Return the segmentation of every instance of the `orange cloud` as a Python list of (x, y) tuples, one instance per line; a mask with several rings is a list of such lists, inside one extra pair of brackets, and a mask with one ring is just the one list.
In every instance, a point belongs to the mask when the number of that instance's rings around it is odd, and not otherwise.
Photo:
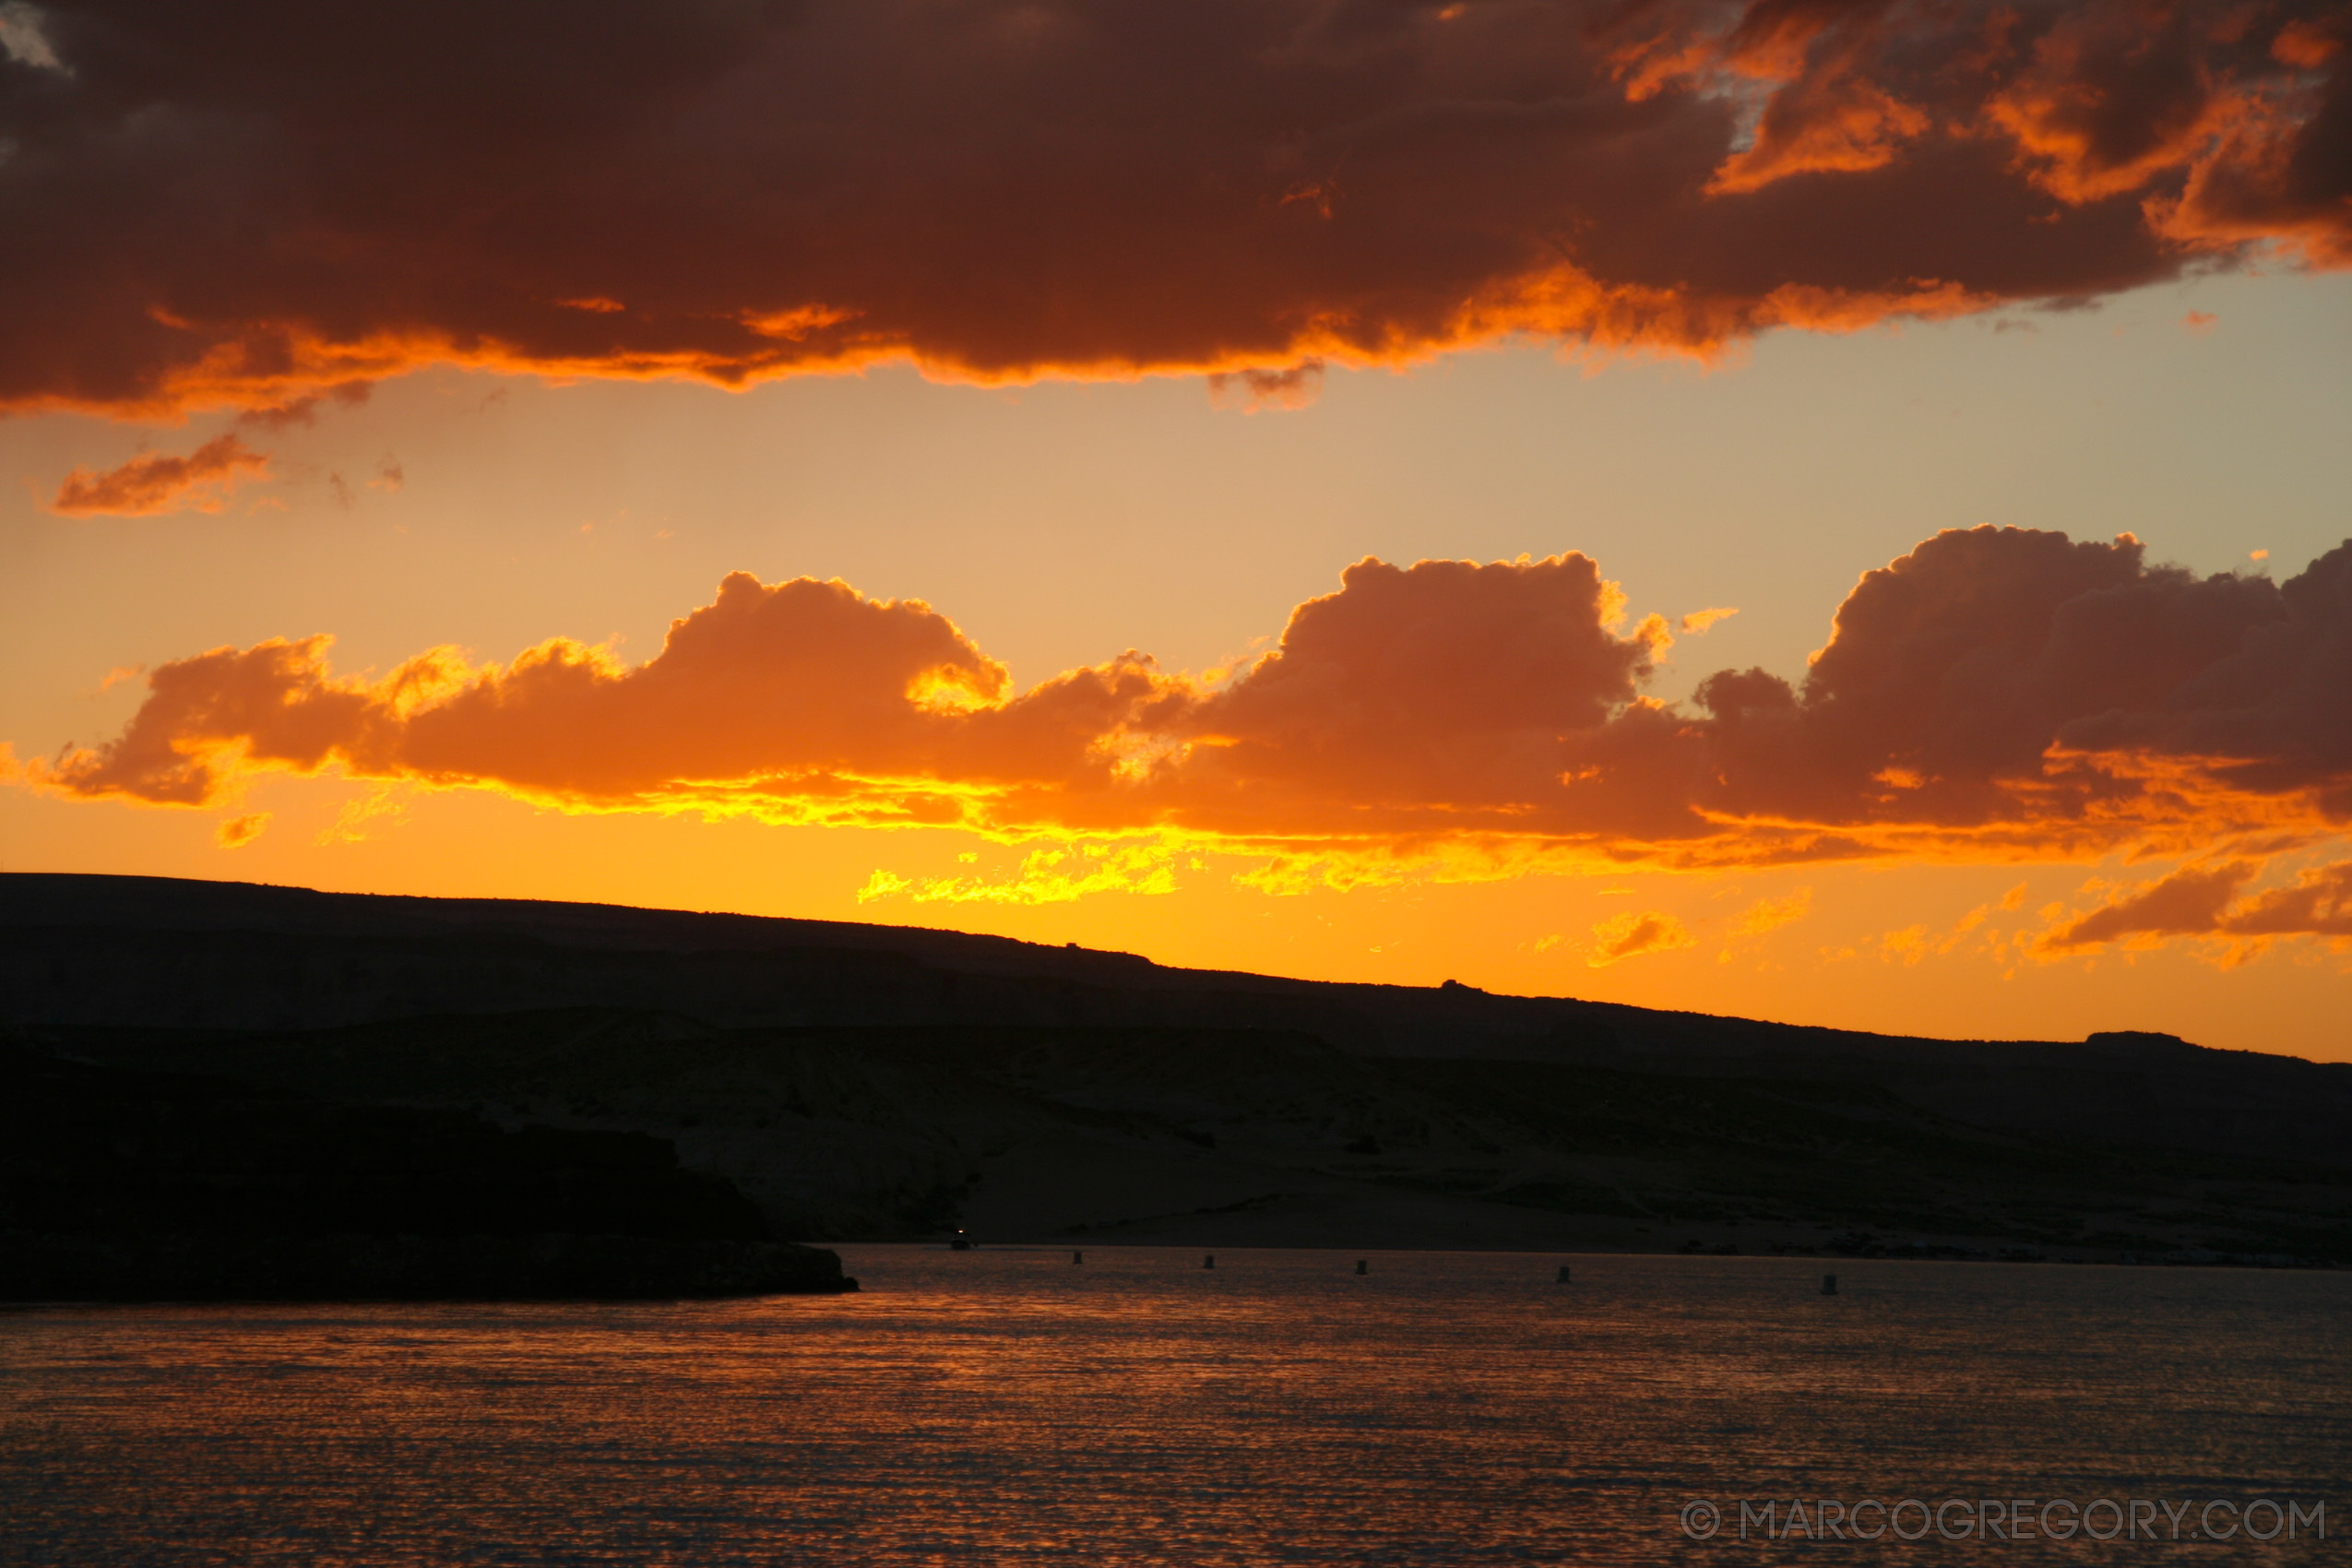
[(1761, 899), (1745, 910), (1734, 925), (1730, 934), (1735, 938), (1763, 934), (1803, 919), (1811, 910), (1812, 890), (1808, 888), (1780, 899)]
[(2211, 37), (2213, 15), (2192, 6), (2161, 5), (2153, 7), (2081, 7), (2038, 34), (2005, 88), (1989, 100), (1990, 117), (2012, 137), (2044, 187), (2069, 203), (2087, 203), (2141, 189), (2161, 173), (2187, 167), (2247, 109), (2229, 75), (2204, 68), (2208, 58), (2228, 55)]
[(215, 831), (215, 841), (220, 848), (232, 849), (244, 847), (257, 838), (267, 827), (271, 818), (269, 812), (242, 814), (223, 821)]
[(2262, 240), (2280, 242), (2319, 267), (2352, 264), (2341, 126), (2352, 105), (2352, 77), (2334, 62), (2348, 21), (2341, 6), (2290, 7), (2265, 15), (2248, 9), (2177, 4), (2080, 7), (2036, 37), (2023, 68), (1988, 101), (1991, 118), (2012, 136), (2037, 181), (2064, 202), (2077, 205), (2137, 194), (2155, 232), (2187, 249), (2221, 250)]
[(156, 456), (135, 458), (103, 474), (78, 468), (69, 474), (51, 505), (53, 511), (69, 516), (149, 516), (184, 509), (218, 512), (227, 495), (239, 482), (267, 476), (267, 457), (245, 445), (235, 434), (224, 434), (202, 445), (185, 457)]
[[(1943, 532), (1859, 581), (1800, 685), (1759, 670), (1716, 671), (1681, 706), (1645, 695), (1668, 628), (1656, 615), (1623, 630), (1623, 595), (1581, 553), (1505, 562), (1357, 563), (1334, 593), (1298, 606), (1275, 649), (1214, 687), (1167, 673), (1134, 651), (1022, 689), (948, 619), (921, 601), (870, 600), (842, 583), (731, 576), (639, 666), (563, 638), (479, 668), (453, 649), (428, 650), (375, 682), (334, 675), (326, 636), (219, 649), (153, 669), (147, 699), (119, 737), (28, 769), (36, 787), (83, 797), (219, 806), (255, 771), (315, 772), (503, 791), (571, 809), (738, 812), (783, 822), (956, 826), (1008, 838), (1183, 841), (1260, 853), (1268, 891), (1332, 881), (1392, 882), (1431, 863), (1457, 877), (1507, 876), (1574, 862), (1702, 867), (1855, 859), (2025, 860), (2108, 852), (2191, 853), (2253, 831), (2326, 837), (2352, 820), (2352, 542), (2285, 582), (2146, 564), (2140, 543), (1984, 528)], [(1143, 885), (1159, 863), (1131, 857), (1095, 866), (1039, 862), (1021, 893), (949, 880), (929, 896), (1039, 898), (1068, 884)], [(1802, 911), (1787, 903), (1749, 911), (1748, 933)]]
[(2314, 934), (2336, 937), (2352, 935), (2352, 861), (2303, 870), (2293, 886), (2270, 889), (2231, 909), (2219, 922), (2223, 934), (2244, 937)]
[(1797, 173), (1862, 173), (1887, 166), (1899, 158), (1903, 145), (1929, 130), (1931, 121), (1926, 111), (1898, 99), (1872, 78), (1874, 65), (1887, 43), (1883, 6), (1836, 6), (1766, 2), (1751, 6), (1727, 40), (1720, 63), (1739, 76), (1778, 83), (1764, 103), (1750, 144), (1725, 160), (1708, 183), (1710, 195), (1750, 193)]
[(0, 315), (0, 406), (165, 415), (194, 406), (289, 407), (330, 388), (439, 362), (555, 375), (691, 376), (727, 386), (897, 361), (975, 382), (1202, 373), (1276, 407), (1307, 393), (1306, 363), (1394, 364), (1520, 334), (1577, 346), (1705, 353), (1774, 326), (1839, 331), (1880, 320), (2101, 294), (2174, 276), (2195, 260), (2285, 244), (2319, 266), (2352, 262), (2341, 126), (2351, 88), (2340, 7), (2312, 0), (2034, 0), (1915, 6), (1803, 1), (1356, 7), (1298, 0), (1111, 8), (1069, 0), (849, 0), (502, 12), (425, 0), (394, 38), (337, 9), (106, 8), (90, 0), (52, 0), (39, 9), (37, 85), (0, 110), (12, 157), (5, 222), (44, 240), (0, 261), (4, 297), (41, 304)]
[(2085, 848), (2174, 832), (2207, 834), (2286, 821), (2323, 825), (2344, 817), (2352, 735), (2326, 685), (2352, 651), (2352, 547), (2333, 552), (2282, 588), (2264, 578), (2146, 566), (2139, 541), (2076, 542), (2056, 533), (1986, 528), (1946, 531), (1859, 582), (1836, 614), (1833, 635), (1799, 689), (1763, 671), (1723, 671), (1702, 682), (1695, 697), (1708, 722), (1674, 731), (1633, 714), (1616, 721), (1657, 759), (1680, 754), (1699, 781), (1685, 794), (1691, 809), (1708, 817), (1835, 827), (1885, 845), (1927, 827), (1948, 844)]
[(245, 772), (338, 767), (353, 776), (494, 789), (588, 808), (758, 807), (817, 821), (963, 822), (974, 799), (1109, 779), (1121, 722), (1149, 710), (1170, 683), (1134, 656), (1062, 677), (1013, 699), (1005, 671), (922, 602), (867, 600), (842, 583), (801, 579), (767, 587), (742, 573), (722, 581), (716, 602), (673, 624), (659, 657), (630, 669), (600, 648), (555, 638), (504, 665), (474, 669), (453, 648), (423, 652), (376, 683), (333, 676), (326, 635), (214, 651), (163, 665), (148, 674), (149, 695), (120, 738), (41, 768), (47, 785), (71, 794), (204, 806), (230, 798)]
[(877, 869), (856, 896), (860, 904), (903, 895), (915, 902), (976, 903), (1030, 906), (1068, 902), (1100, 893), (1118, 892), (1152, 896), (1175, 892), (1178, 851), (1162, 842), (1088, 842), (1069, 847), (1031, 849), (1016, 871), (1006, 875), (909, 878)]
[(2120, 941), (2177, 937), (2215, 937), (2256, 943), (2287, 936), (2352, 937), (2352, 861), (2303, 869), (2293, 885), (2267, 889), (2245, 898), (2240, 895), (2263, 869), (2257, 860), (2235, 859), (2185, 867), (2156, 882), (2139, 887), (2039, 938), (2035, 946), (2043, 953), (2061, 955)]
[(1190, 697), (1158, 722), (1175, 746), (1136, 781), (1160, 820), (1221, 832), (1330, 837), (1350, 816), (1378, 835), (1525, 832), (1531, 804), (1559, 795), (1562, 735), (1593, 730), (1635, 696), (1667, 633), (1656, 616), (1621, 637), (1612, 628), (1623, 599), (1587, 556), (1574, 554), (1513, 563), (1423, 562), (1406, 569), (1369, 559), (1347, 569), (1339, 592), (1298, 606), (1277, 648), (1217, 692)]
[[(2324, 21), (2294, 19), (2279, 30), (2272, 42), (2271, 53), (2281, 63), (2307, 70), (2320, 70), (2343, 49), (2344, 19), (2340, 14)], [(2335, 24), (2332, 32), (2327, 22)]]
[(2213, 865), (2186, 868), (2116, 900), (2041, 940), (2038, 945), (2049, 951), (2062, 952), (2100, 944), (2132, 935), (2205, 934), (2215, 931), (2223, 912), (2239, 890), (2260, 869), (2256, 862), (2234, 861)]
[(1621, 914), (1593, 926), (1596, 944), (1586, 959), (1589, 967), (1605, 968), (1629, 957), (1676, 950), (1694, 945), (1696, 941), (1681, 921), (1669, 913), (1653, 910)]

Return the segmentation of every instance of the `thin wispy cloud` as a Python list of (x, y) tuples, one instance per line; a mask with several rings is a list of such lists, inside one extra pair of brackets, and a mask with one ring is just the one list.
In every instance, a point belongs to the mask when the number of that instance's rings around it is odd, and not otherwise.
[(138, 457), (104, 472), (77, 468), (66, 477), (51, 504), (52, 510), (66, 516), (146, 517), (183, 510), (219, 512), (237, 485), (268, 476), (268, 457), (247, 446), (236, 434), (229, 434), (214, 438), (184, 456), (157, 454)]

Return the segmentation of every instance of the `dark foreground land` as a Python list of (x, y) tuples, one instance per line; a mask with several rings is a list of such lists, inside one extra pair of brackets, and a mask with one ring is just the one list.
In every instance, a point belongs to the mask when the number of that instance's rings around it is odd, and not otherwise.
[(774, 1242), (766, 1218), (721, 1176), (680, 1170), (672, 1146), (641, 1134), (529, 1127), (511, 1132), (463, 1111), (322, 1102), (208, 1075), (107, 1067), (0, 1047), (0, 1300), (672, 1298), (854, 1289), (832, 1252)]
[[(549, 1294), (594, 1276), (625, 1295), (767, 1289), (789, 1264), (801, 1289), (827, 1289), (826, 1253), (765, 1239), (915, 1238), (965, 1226), (985, 1240), (1967, 1256), (2334, 1265), (2352, 1265), (2352, 1066), (2199, 1048), (2165, 1035), (2108, 1034), (2079, 1042), (1943, 1042), (1443, 988), (1340, 985), (1162, 968), (1137, 957), (932, 931), (573, 905), (343, 896), (238, 885), (20, 874), (0, 876), (0, 1013), (23, 1072), (148, 1085), (146, 1103), (195, 1095), (286, 1193), (343, 1193), (323, 1211), (282, 1195), (218, 1233), (303, 1235), (307, 1248), (148, 1249), (125, 1270), (214, 1269), (223, 1287), (267, 1272), (351, 1280), (484, 1280), (481, 1294)], [(23, 1148), (63, 1146), (10, 1137), (11, 1228), (76, 1235), (182, 1234), (197, 1216), (64, 1224), (56, 1191), (25, 1178)], [(59, 1135), (103, 1168), (112, 1123), (163, 1114), (107, 1104)], [(364, 1123), (384, 1154), (369, 1178), (315, 1160)], [(203, 1153), (139, 1177), (152, 1193), (212, 1192)], [(104, 1247), (45, 1243), (56, 1278), (103, 1276)], [(351, 1224), (402, 1170), (430, 1169), (402, 1211)]]

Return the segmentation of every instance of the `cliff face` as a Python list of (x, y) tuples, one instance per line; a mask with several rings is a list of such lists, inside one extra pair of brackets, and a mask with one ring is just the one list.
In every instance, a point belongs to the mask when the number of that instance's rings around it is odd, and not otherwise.
[(201, 1075), (113, 1068), (11, 1050), (0, 1054), (0, 1298), (667, 1296), (848, 1288), (833, 1253), (774, 1243), (761, 1212), (720, 1176), (680, 1170), (672, 1145), (640, 1134), (529, 1127), (512, 1133), (460, 1111), (325, 1102)]

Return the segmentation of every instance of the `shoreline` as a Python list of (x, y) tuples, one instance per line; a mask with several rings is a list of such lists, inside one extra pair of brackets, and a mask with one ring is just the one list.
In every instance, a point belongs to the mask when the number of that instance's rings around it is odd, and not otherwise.
[(956, 1249), (938, 1237), (827, 1238), (821, 1245), (830, 1249), (885, 1247), (939, 1252), (1038, 1253), (1176, 1251), (1207, 1250), (1221, 1253), (1313, 1252), (1365, 1255), (1479, 1255), (1577, 1258), (1689, 1258), (1711, 1261), (1839, 1263), (1945, 1263), (2095, 1267), (2210, 1268), (2320, 1273), (2346, 1271), (2346, 1265), (2333, 1260), (2237, 1255), (2200, 1257), (2025, 1253), (2023, 1249), (1984, 1250), (1939, 1246), (1885, 1248), (1870, 1252), (1789, 1249), (1752, 1251), (1679, 1247), (1636, 1248), (1577, 1246), (1438, 1246), (1362, 1241), (1238, 1242), (1229, 1240), (1107, 1240), (1067, 1237), (972, 1241), (967, 1249)]

